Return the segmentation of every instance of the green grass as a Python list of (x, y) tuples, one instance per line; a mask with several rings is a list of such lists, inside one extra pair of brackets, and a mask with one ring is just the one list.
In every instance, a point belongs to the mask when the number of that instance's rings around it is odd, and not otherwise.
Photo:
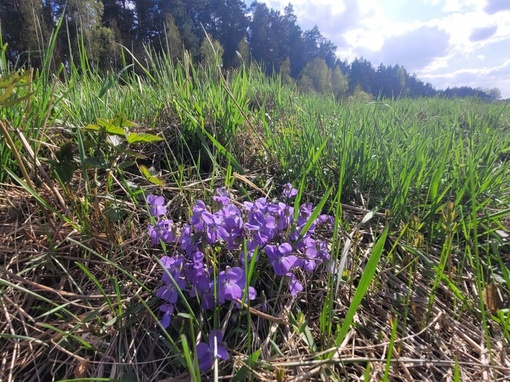
[[(476, 100), (408, 99), (370, 103), (335, 102), (332, 96), (298, 93), (294, 87), (281, 85), (279, 78), (268, 78), (254, 65), (221, 76), (218, 67), (191, 63), (188, 57), (175, 66), (168, 57), (150, 54), (146, 67), (126, 52), (126, 69), (120, 73), (100, 74), (82, 63), (52, 75), (51, 41), (44, 68), (15, 89), (0, 111), (3, 129), (0, 144), (0, 352), (4, 361), (0, 367), (1, 380), (162, 380), (166, 378), (256, 380), (349, 380), (363, 375), (366, 380), (438, 380), (449, 374), (457, 380), (480, 380), (483, 371), (491, 381), (509, 375), (510, 367), (505, 351), (510, 341), (508, 302), (510, 288), (509, 243), (504, 239), (510, 228), (510, 110), (506, 105), (482, 103)], [(257, 312), (265, 301), (273, 320), (243, 308), (229, 307), (204, 314), (181, 293), (180, 310), (168, 332), (158, 325), (159, 303), (154, 294), (162, 274), (158, 259), (173, 248), (150, 248), (146, 232), (148, 220), (144, 197), (151, 192), (164, 194), (170, 201), (171, 218), (185, 222), (196, 199), (210, 202), (214, 188), (227, 184), (239, 202), (267, 195), (278, 199), (286, 181), (298, 186), (302, 202), (310, 202), (336, 217), (334, 232), (327, 237), (334, 259), (333, 270), (324, 267), (303, 279), (305, 290), (297, 299), (290, 299), (280, 281), (268, 269), (248, 268), (260, 296), (252, 306)], [(196, 340), (218, 326), (224, 328), (231, 359), (201, 376), (194, 355)], [(131, 133), (159, 136), (163, 140), (129, 143), (124, 127)], [(102, 121), (120, 129), (117, 138), (88, 126)], [(5, 68), (5, 57), (1, 51), (0, 64)], [(4, 71), (3, 80), (13, 79)]]

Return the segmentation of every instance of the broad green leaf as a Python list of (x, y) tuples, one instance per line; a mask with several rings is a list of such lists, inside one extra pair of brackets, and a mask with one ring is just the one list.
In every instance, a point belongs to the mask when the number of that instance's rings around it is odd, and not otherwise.
[(140, 165), (139, 168), (141, 173), (146, 179), (152, 183), (163, 187), (164, 183), (162, 180), (151, 174), (147, 167), (143, 165)]
[(111, 120), (110, 119), (110, 124), (115, 126), (122, 127), (132, 127), (136, 125), (131, 121), (120, 116), (118, 116)]
[(120, 136), (125, 137), (126, 134), (124, 128), (117, 126), (113, 125), (109, 125), (105, 127), (106, 134), (107, 133), (112, 135), (116, 135)]
[(16, 84), (12, 83), (7, 87), (6, 87), (4, 92), (0, 95), (0, 103), (2, 103), (6, 101), (12, 94), (13, 90), (14, 92), (15, 85)]
[(58, 176), (62, 182), (66, 184), (70, 182), (77, 167), (77, 164), (73, 161), (69, 161), (67, 162), (60, 162), (56, 163), (53, 167)]
[(85, 129), (83, 130), (92, 131), (98, 131), (102, 128), (96, 124), (89, 124), (83, 128)]
[(129, 144), (138, 143), (148, 143), (152, 142), (161, 141), (165, 139), (163, 138), (155, 135), (149, 134), (142, 134), (132, 133), (128, 135), (127, 135), (126, 139)]
[(125, 132), (124, 128), (108, 123), (104, 120), (100, 119), (99, 118), (97, 124), (88, 124), (84, 129), (88, 131), (103, 131), (107, 133), (107, 134), (116, 135), (120, 136), (125, 137)]
[(124, 207), (122, 206), (115, 205), (105, 211), (105, 214), (108, 218), (114, 222), (119, 222), (123, 220), (128, 214), (129, 211)]
[(29, 93), (23, 96), (10, 99), (0, 104), (0, 106), (5, 107), (9, 107), (13, 105), (21, 102), (31, 97), (33, 93)]
[(109, 167), (108, 163), (103, 160), (99, 158), (91, 157), (89, 157), (84, 160), (84, 164), (95, 168), (102, 169), (108, 169)]

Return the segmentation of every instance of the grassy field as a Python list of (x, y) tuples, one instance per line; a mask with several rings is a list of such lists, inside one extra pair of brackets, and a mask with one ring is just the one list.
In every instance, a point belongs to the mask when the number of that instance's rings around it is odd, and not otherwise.
[[(426, 99), (336, 102), (332, 97), (300, 94), (275, 78), (267, 78), (255, 66), (221, 75), (216, 67), (194, 67), (187, 57), (176, 67), (165, 57), (153, 58), (145, 65), (135, 61), (120, 74), (100, 75), (84, 64), (51, 73), (51, 51), (41, 72), (9, 73), (3, 55), (0, 106), (0, 381), (107, 381), (268, 380), (285, 381), (334, 380), (395, 381), (493, 381), (510, 379), (510, 314), (508, 310), (510, 290), (510, 109), (506, 105), (467, 100)], [(158, 223), (147, 202), (148, 195), (164, 196), (165, 218), (173, 220), (172, 234), (184, 238), (187, 222), (199, 216), (196, 202), (202, 200), (210, 213), (218, 210), (215, 189), (226, 187), (231, 205), (243, 216), (241, 241), (229, 247), (222, 239), (207, 241), (198, 228), (206, 217), (194, 226), (210, 281), (213, 305), (204, 310), (204, 300), (190, 294), (192, 279), (174, 273), (167, 260), (182, 251), (182, 241), (151, 239), (147, 226)], [(255, 229), (246, 211), (262, 196), (272, 205), (264, 214), (265, 227)], [(225, 283), (238, 282), (245, 303), (221, 289), (232, 268), (243, 273), (242, 282), (232, 276)], [(173, 293), (171, 323), (165, 322), (158, 291), (163, 286)], [(280, 232), (271, 226), (271, 207), (286, 211), (292, 223)], [(315, 257), (298, 244), (309, 236), (328, 253), (312, 267)], [(269, 249), (291, 241), (291, 252), (277, 258)], [(269, 241), (254, 248), (249, 245), (266, 229), (272, 232)], [(334, 217), (331, 227), (314, 227), (322, 213)], [(283, 187), (290, 182), (299, 193), (291, 199)], [(227, 218), (210, 226), (222, 227)]]

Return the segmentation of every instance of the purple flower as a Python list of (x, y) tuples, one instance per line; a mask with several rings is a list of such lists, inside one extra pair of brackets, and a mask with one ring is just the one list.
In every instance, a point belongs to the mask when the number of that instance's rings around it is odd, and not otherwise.
[(220, 215), (212, 214), (208, 211), (204, 211), (202, 214), (202, 218), (205, 224), (206, 236), (206, 240), (208, 244), (212, 244), (216, 242), (219, 238), (227, 236), (227, 233), (222, 225), (223, 221)]
[[(321, 215), (313, 221), (305, 234), (301, 235), (304, 226), (310, 222), (313, 206), (309, 204), (300, 205), (296, 222), (294, 218), (294, 208), (282, 202), (270, 202), (265, 198), (259, 198), (252, 202), (244, 202), (244, 208), (239, 208), (231, 202), (227, 188), (219, 188), (213, 197), (215, 212), (199, 199), (193, 207), (193, 212), (188, 223), (178, 227), (170, 220), (164, 218), (167, 212), (163, 196), (148, 195), (147, 200), (151, 214), (157, 218), (157, 223), (148, 226), (148, 232), (152, 246), (161, 242), (168, 243), (178, 243), (173, 256), (165, 256), (160, 260), (166, 269), (163, 275), (163, 285), (156, 290), (156, 296), (164, 300), (159, 309), (162, 313), (161, 323), (165, 328), (169, 326), (182, 290), (190, 297), (196, 298), (204, 310), (213, 308), (228, 301), (235, 301), (238, 306), (242, 305), (241, 300), (247, 301), (255, 299), (257, 295), (256, 290), (247, 284), (247, 278), (244, 269), (233, 265), (238, 265), (237, 260), (232, 258), (232, 252), (240, 253), (239, 262), (244, 265), (246, 261), (257, 261), (260, 251), (264, 250), (269, 263), (276, 275), (284, 276), (289, 285), (290, 295), (295, 296), (304, 289), (293, 273), (293, 268), (299, 267), (306, 271), (312, 271), (321, 263), (331, 258), (327, 242), (315, 239), (314, 233), (317, 226), (331, 229), (334, 224), (333, 217), (326, 215)], [(229, 359), (225, 347), (221, 348), (221, 333), (217, 336), (211, 332), (209, 344), (201, 343), (197, 345), (197, 356), (201, 370), (210, 369), (216, 357)], [(227, 267), (213, 278), (213, 269), (206, 263), (204, 254), (208, 250), (218, 250), (220, 245), (230, 252), (220, 260), (223, 264), (227, 261)], [(298, 192), (290, 183), (284, 186), (283, 194), (286, 199), (294, 197)], [(257, 258), (253, 259), (256, 250)], [(218, 344), (215, 349), (214, 340)]]
[(282, 243), (277, 247), (274, 245), (267, 245), (264, 250), (268, 257), (270, 265), (272, 266), (276, 275), (281, 276), (286, 275), (295, 264), (298, 259), (295, 255), (292, 255), (292, 246), (288, 243)]
[[(241, 264), (245, 265), (245, 256), (250, 263), (256, 250), (260, 247), (256, 240), (251, 240), (246, 242), (246, 244), (247, 254), (243, 251), (240, 252), (239, 260)], [(255, 260), (256, 261), (258, 261), (259, 257), (259, 251)]]
[(148, 234), (150, 238), (151, 242), (151, 246), (154, 246), (159, 242), (160, 234), (159, 230), (155, 229), (155, 226), (149, 224), (148, 227)]
[(156, 296), (162, 299), (171, 304), (176, 303), (178, 298), (178, 289), (183, 290), (186, 286), (187, 283), (181, 274), (182, 269), (184, 260), (181, 256), (175, 256), (171, 258), (166, 256), (161, 260), (167, 271), (163, 273), (163, 279), (164, 285), (156, 291)]
[(285, 231), (288, 227), (292, 225), (294, 212), (294, 208), (280, 202), (278, 205), (279, 206), (278, 219), (278, 228), (279, 232), (281, 232)]
[(284, 186), (283, 195), (287, 198), (291, 198), (298, 194), (298, 190), (294, 188), (293, 188), (292, 184), (288, 183)]
[(319, 240), (316, 242), (316, 246), (318, 250), (317, 257), (322, 260), (325, 261), (330, 259), (330, 255), (327, 244), (326, 242)]
[(172, 221), (167, 219), (162, 219), (157, 222), (155, 226), (148, 224), (148, 230), (149, 236), (151, 240), (151, 246), (155, 246), (159, 241), (160, 239), (166, 243), (174, 243), (176, 240), (176, 236), (174, 232), (173, 225)]
[(300, 250), (304, 252), (304, 257), (298, 260), (296, 265), (303, 268), (307, 271), (311, 271), (315, 269), (318, 264), (323, 260), (318, 257), (318, 252), (316, 246), (316, 241), (310, 237), (306, 237), (300, 241), (296, 247)]
[[(172, 304), (176, 303), (178, 298), (178, 294), (177, 289), (173, 283), (169, 283), (160, 288), (156, 291), (156, 296)], [(178, 287), (182, 290), (185, 286), (186, 284), (184, 280), (180, 279), (178, 283)]]
[(190, 222), (193, 227), (198, 231), (203, 231), (204, 227), (204, 223), (203, 218), (202, 216), (205, 211), (207, 211), (207, 207), (203, 201), (202, 200), (198, 200), (193, 208), (193, 214), (190, 219)]
[(258, 211), (257, 212), (251, 213), (249, 218), (248, 223), (245, 223), (244, 228), (252, 232), (253, 237), (259, 245), (265, 245), (275, 236), (277, 225), (274, 217), (270, 215), (264, 215), (262, 212)]
[(196, 346), (196, 350), (199, 367), (201, 371), (206, 371), (211, 369), (216, 358), (219, 358), (224, 360), (228, 360), (229, 356), (228, 352), (226, 348), (222, 342), (223, 338), (221, 331), (217, 330), (213, 330), (209, 335), (209, 339), (208, 343), (201, 342)]
[(303, 286), (302, 285), (296, 278), (294, 274), (290, 273), (289, 272), (286, 276), (290, 277), (289, 278), (289, 289), (292, 296), (294, 297), (300, 292), (303, 290)]
[(210, 280), (210, 276), (209, 271), (206, 271), (192, 283), (193, 285), (189, 292), (189, 297), (198, 297), (201, 304), (202, 309), (207, 310), (214, 308), (216, 305), (216, 301), (214, 293), (214, 282)]
[(164, 314), (161, 320), (161, 322), (162, 326), (166, 329), (169, 325), (171, 321), (171, 316), (173, 313), (174, 309), (174, 305), (172, 304), (164, 304), (158, 309), (164, 313)]
[(225, 187), (221, 187), (223, 188), (218, 188), (216, 191), (216, 195), (213, 196), (213, 200), (219, 204), (221, 209), (229, 204), (230, 204), (230, 199), (228, 191)]
[(201, 291), (200, 295), (201, 303), (201, 307), (205, 310), (213, 309), (216, 305), (216, 299), (214, 293), (214, 283), (209, 281), (208, 288), (202, 291)]
[(156, 225), (157, 229), (159, 229), (160, 233), (160, 238), (166, 243), (174, 243), (176, 240), (176, 236), (173, 230), (173, 223), (171, 220), (165, 219), (164, 220), (160, 220)]
[(309, 272), (313, 271), (317, 266), (319, 262), (317, 258), (317, 252), (316, 248), (312, 247), (307, 247), (305, 251), (305, 258), (301, 259), (299, 265), (300, 266), (305, 270)]
[(219, 238), (225, 241), (227, 250), (233, 250), (238, 249), (242, 242), (244, 232), (243, 227), (244, 223), (243, 222), (241, 213), (235, 205), (229, 204), (222, 209), (220, 213), (222, 217), (222, 230), (218, 230), (218, 234)]
[(319, 218), (319, 223), (325, 225), (332, 233), (334, 229), (334, 220), (333, 216), (322, 214)]
[(196, 287), (202, 276), (206, 275), (207, 271), (205, 267), (204, 260), (204, 254), (198, 250), (190, 255), (190, 261), (187, 262), (185, 272), (187, 280), (194, 286)]
[(260, 212), (265, 213), (267, 208), (267, 199), (263, 197), (255, 200), (255, 202), (244, 202), (245, 208), (251, 212)]
[(149, 204), (150, 208), (150, 212), (152, 216), (157, 217), (161, 216), (166, 214), (167, 210), (167, 206), (164, 206), (165, 200), (163, 196), (156, 196), (150, 193), (147, 197), (147, 203)]
[[(303, 228), (308, 222), (312, 213), (312, 204), (304, 204), (299, 207), (297, 225), (294, 229), (289, 236), (290, 240), (298, 240), (300, 236), (301, 232)], [(309, 235), (313, 233), (316, 227), (317, 223), (317, 218), (311, 225), (306, 233)]]
[(244, 273), (242, 269), (238, 267), (234, 267), (232, 268), (228, 267), (225, 271), (220, 272), (218, 279), (219, 302), (223, 303), (226, 301), (231, 301), (242, 298), (244, 288), (246, 283), (246, 279)]
[(200, 239), (201, 241), (200, 235), (196, 235), (193, 233), (193, 229), (189, 224), (185, 224), (181, 232), (181, 237), (180, 235), (179, 241), (181, 248), (187, 252), (188, 254), (192, 253), (196, 251), (200, 244)]

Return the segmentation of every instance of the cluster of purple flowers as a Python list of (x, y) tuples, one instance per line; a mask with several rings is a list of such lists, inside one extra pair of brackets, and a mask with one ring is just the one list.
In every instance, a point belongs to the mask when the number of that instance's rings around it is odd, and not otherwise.
[[(245, 202), (239, 207), (231, 201), (228, 191), (224, 188), (218, 188), (213, 198), (215, 209), (214, 213), (202, 200), (196, 201), (190, 221), (179, 228), (165, 217), (167, 210), (163, 196), (148, 195), (147, 200), (150, 212), (158, 221), (153, 225), (149, 225), (148, 231), (152, 247), (161, 242), (174, 245), (175, 250), (172, 256), (165, 256), (160, 260), (165, 268), (163, 275), (163, 286), (156, 291), (156, 295), (165, 302), (160, 308), (163, 314), (162, 324), (165, 328), (169, 325), (179, 293), (187, 293), (190, 297), (197, 298), (202, 308), (206, 310), (229, 301), (237, 302), (256, 299), (256, 289), (248, 285), (244, 267), (246, 260), (251, 261), (257, 251), (255, 261), (259, 260), (261, 252), (265, 254), (268, 262), (276, 275), (286, 277), (291, 295), (295, 296), (304, 288), (294, 274), (294, 270), (300, 268), (306, 271), (312, 271), (321, 263), (330, 258), (326, 242), (313, 237), (318, 225), (325, 224), (333, 227), (333, 217), (326, 215), (321, 215), (313, 221), (306, 232), (301, 232), (312, 216), (312, 204), (301, 205), (295, 218), (294, 207), (282, 202), (273, 203), (262, 197), (252, 202)], [(225, 249), (231, 262), (218, 273), (210, 264), (206, 254), (213, 250), (218, 250), (218, 246)], [(212, 364), (207, 355), (211, 355), (210, 344), (200, 343), (196, 351), (200, 350), (199, 364), (202, 370), (208, 369)], [(294, 197), (298, 192), (288, 183), (283, 192), (286, 201)], [(223, 346), (217, 356), (223, 359), (229, 355)], [(247, 251), (243, 251), (244, 243)]]

